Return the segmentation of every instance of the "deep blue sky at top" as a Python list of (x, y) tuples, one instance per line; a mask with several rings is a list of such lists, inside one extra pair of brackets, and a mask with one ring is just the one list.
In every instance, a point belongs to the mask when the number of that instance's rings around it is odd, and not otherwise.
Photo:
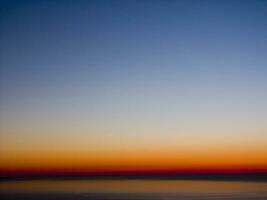
[[(3, 108), (2, 121), (37, 120), (43, 114), (45, 119), (40, 118), (38, 123), (72, 116), (70, 120), (88, 122), (97, 116), (106, 123), (115, 118), (131, 121), (133, 115), (145, 122), (150, 117), (152, 123), (154, 118), (177, 121), (188, 113), (190, 120), (198, 113), (205, 118), (222, 120), (235, 113), (237, 118), (254, 111), (254, 115), (259, 114), (255, 119), (264, 121), (266, 115), (267, 65), (267, 1), (224, 0), (148, 1), (120, 1), (54, 0), (48, 1), (24, 0), (18, 1), (6, 0), (1, 2), (1, 24), (0, 29), (1, 49), (1, 104)], [(210, 112), (214, 114), (206, 116)], [(222, 113), (226, 110), (228, 114)]]
[(163, 73), (169, 70), (174, 73), (208, 67), (218, 70), (227, 66), (228, 59), (236, 67), (245, 68), (252, 63), (259, 69), (265, 68), (266, 34), (267, 1), (261, 1), (116, 1), (31, 1), (1, 1), (1, 49), (3, 68), (7, 71), (6, 78), (15, 78), (14, 85), (18, 81), (35, 83), (45, 81), (47, 85), (50, 79), (64, 77), (86, 72), (93, 79), (107, 79), (118, 76), (121, 78), (131, 76), (135, 73)]

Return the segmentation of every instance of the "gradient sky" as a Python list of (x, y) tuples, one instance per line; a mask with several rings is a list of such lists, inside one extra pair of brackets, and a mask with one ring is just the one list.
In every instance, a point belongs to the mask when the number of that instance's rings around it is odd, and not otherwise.
[(89, 1), (85, 0), (69, 1), (3, 0), (1, 4), (0, 50), (1, 60), (1, 115), (0, 168), (60, 168), (116, 169), (189, 168), (210, 167), (267, 167), (267, 10), (267, 1), (246, 0), (204, 1), (151, 1)]

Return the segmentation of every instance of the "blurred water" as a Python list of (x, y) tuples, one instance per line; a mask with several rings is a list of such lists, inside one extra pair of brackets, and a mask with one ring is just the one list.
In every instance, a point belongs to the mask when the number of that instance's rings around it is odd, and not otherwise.
[(233, 199), (242, 200), (267, 200), (267, 182), (249, 182), (227, 181), (192, 181), (170, 180), (71, 180), (73, 181), (65, 180), (37, 180), (35, 181), (2, 181), (0, 184), (0, 192), (2, 199), (8, 199), (12, 200), (27, 199), (31, 200), (33, 199), (48, 200), (52, 199), (81, 200), (85, 199), (94, 200), (174, 200), (202, 200), (206, 199), (227, 200)]

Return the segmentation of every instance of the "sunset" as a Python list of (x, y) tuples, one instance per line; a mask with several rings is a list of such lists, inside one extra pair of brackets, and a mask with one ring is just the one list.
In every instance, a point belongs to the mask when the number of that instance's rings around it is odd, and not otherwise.
[[(263, 0), (220, 0), (216, 1), (208, 0), (147, 0), (141, 1), (101, 0), (97, 1), (85, 0), (45, 0), (41, 1), (27, 0), (3, 0), (0, 4), (0, 62), (1, 66), (0, 70), (0, 174), (1, 178), (0, 193), (9, 200), (9, 190), (13, 191), (28, 184), (29, 179), (86, 179), (90, 185), (94, 185), (93, 179), (101, 179), (105, 184), (105, 178), (112, 179), (120, 178), (127, 180), (142, 178), (149, 179), (177, 179), (174, 185), (180, 188), (184, 179), (243, 180), (259, 181), (265, 186), (252, 188), (267, 190), (267, 8), (267, 1)], [(19, 186), (13, 184), (12, 180), (23, 180)], [(267, 191), (265, 196), (251, 197), (258, 199), (267, 197)], [(98, 199), (97, 195), (86, 199)], [(165, 184), (161, 181), (159, 188)]]

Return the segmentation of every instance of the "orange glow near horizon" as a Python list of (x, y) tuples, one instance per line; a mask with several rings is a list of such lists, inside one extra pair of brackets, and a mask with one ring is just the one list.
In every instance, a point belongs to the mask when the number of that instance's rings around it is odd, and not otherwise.
[(213, 151), (182, 151), (184, 152), (175, 151), (167, 152), (162, 150), (152, 151), (135, 151), (135, 152), (125, 149), (124, 151), (118, 152), (103, 152), (99, 153), (73, 152), (55, 152), (52, 154), (36, 152), (32, 152), (28, 154), (16, 153), (1, 156), (1, 163), (0, 170), (2, 175), (25, 175), (36, 174), (57, 175), (64, 174), (68, 175), (77, 174), (87, 174), (92, 175), (97, 174), (99, 175), (107, 173), (120, 174), (149, 174), (155, 172), (156, 174), (165, 173), (198, 173), (202, 172), (213, 173), (227, 173), (258, 172), (267, 172), (267, 162), (265, 158), (266, 152), (259, 152), (236, 151), (219, 151), (218, 149)]

